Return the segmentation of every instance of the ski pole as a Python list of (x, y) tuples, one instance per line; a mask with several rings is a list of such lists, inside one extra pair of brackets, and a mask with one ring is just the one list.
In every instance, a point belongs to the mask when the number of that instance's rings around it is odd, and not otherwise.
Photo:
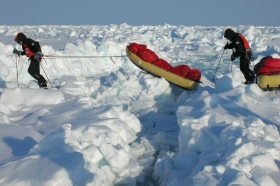
[(41, 66), (41, 62), (40, 65), (42, 68), (51, 86), (53, 89), (53, 87), (44, 69), (42, 65)]
[[(231, 72), (232, 72), (233, 60), (231, 63)], [(233, 49), (232, 48), (232, 53), (234, 53)]]
[(254, 64), (251, 64), (251, 68), (254, 69), (255, 63), (254, 65), (255, 59), (253, 55), (253, 50), (251, 55), (253, 56), (251, 58), (253, 59), (251, 60), (252, 59), (249, 60), (254, 62), (251, 62)]
[(17, 66), (18, 62), (18, 60), (19, 56), (18, 58), (16, 54), (16, 64), (17, 78), (17, 84), (19, 88), (18, 74), (18, 64)]
[(213, 76), (213, 79), (211, 80), (215, 81), (214, 78), (218, 67), (224, 53), (225, 49), (224, 49), (219, 61), (219, 62), (216, 68), (215, 72)]

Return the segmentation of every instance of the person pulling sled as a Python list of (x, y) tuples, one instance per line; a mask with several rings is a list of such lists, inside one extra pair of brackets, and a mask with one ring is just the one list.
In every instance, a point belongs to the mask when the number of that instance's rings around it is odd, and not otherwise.
[(15, 48), (14, 47), (13, 53), (19, 56), (21, 55), (25, 55), (30, 58), (27, 60), (29, 61), (30, 59), (30, 64), (28, 69), (28, 73), (35, 79), (38, 81), (38, 84), (40, 88), (46, 88), (47, 86), (47, 82), (45, 78), (40, 74), (40, 63), (44, 55), (41, 50), (41, 46), (40, 46), (39, 42), (32, 40), (34, 39), (28, 38), (27, 38), (25, 34), (21, 33), (19, 33), (15, 36), (14, 40), (19, 44), (22, 46), (23, 51), (20, 51)]
[(253, 72), (249, 67), (250, 61), (254, 60), (253, 59), (252, 55), (252, 51), (247, 40), (246, 40), (242, 34), (234, 32), (232, 29), (228, 28), (227, 28), (224, 33), (224, 37), (230, 41), (232, 42), (229, 44), (227, 43), (224, 47), (224, 49), (235, 49), (231, 56), (231, 61), (233, 61), (237, 58), (240, 57), (240, 69), (244, 76), (244, 78), (247, 80), (243, 83), (245, 84), (249, 84), (254, 83), (255, 78), (255, 74)]

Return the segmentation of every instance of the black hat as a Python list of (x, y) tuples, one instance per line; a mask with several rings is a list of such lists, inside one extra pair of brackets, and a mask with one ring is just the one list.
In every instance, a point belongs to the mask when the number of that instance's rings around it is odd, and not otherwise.
[(24, 34), (20, 32), (21, 33), (19, 33), (16, 35), (14, 40), (17, 42), (21, 42), (24, 43), (27, 38)]
[(224, 37), (229, 40), (232, 40), (235, 34), (236, 34), (231, 28), (227, 28), (224, 33)]

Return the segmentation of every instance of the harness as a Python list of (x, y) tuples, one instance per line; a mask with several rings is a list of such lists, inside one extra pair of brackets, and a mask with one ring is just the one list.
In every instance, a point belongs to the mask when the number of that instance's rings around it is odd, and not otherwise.
[(35, 53), (31, 51), (25, 43), (24, 42), (23, 46), (26, 56), (29, 57), (29, 58), (34, 56), (35, 54)]
[(248, 42), (243, 35), (239, 33), (240, 34), (238, 34), (241, 39), (242, 39), (243, 45), (245, 49), (245, 52), (252, 52), (252, 51)]
[(254, 61), (253, 54), (252, 56), (252, 51), (248, 42), (243, 35), (239, 33), (240, 34), (238, 34), (241, 39), (242, 39), (243, 45), (245, 49), (245, 59), (246, 57), (248, 61)]

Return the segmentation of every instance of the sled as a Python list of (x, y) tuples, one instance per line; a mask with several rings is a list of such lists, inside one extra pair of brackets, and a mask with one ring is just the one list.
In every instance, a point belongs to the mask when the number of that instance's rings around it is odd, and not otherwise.
[(272, 58), (271, 56), (265, 56), (267, 57), (263, 57), (254, 67), (254, 72), (255, 72), (257, 76), (256, 81), (260, 88), (264, 90), (273, 90), (280, 89), (280, 59), (276, 58)]
[(261, 75), (257, 76), (256, 81), (259, 87), (264, 90), (266, 91), (269, 90), (280, 90), (280, 75), (276, 74), (277, 75)]
[(155, 65), (159, 60), (163, 63), (162, 59), (157, 59), (157, 57), (154, 53), (150, 52), (153, 54), (154, 58), (150, 59), (155, 61), (148, 61), (150, 62), (145, 61), (136, 54), (135, 53), (137, 52), (131, 51), (128, 49), (132, 47), (127, 46), (126, 48), (126, 52), (129, 59), (139, 68), (155, 76), (165, 78), (167, 81), (180, 87), (187, 90), (196, 90), (200, 82), (201, 73), (197, 69), (193, 69), (193, 73), (189, 73), (187, 76), (191, 77), (197, 80), (198, 81), (191, 80), (181, 76), (168, 71), (169, 70), (173, 69), (171, 65), (170, 64), (170, 68), (168, 68), (168, 64), (164, 63), (166, 65), (159, 66)]

